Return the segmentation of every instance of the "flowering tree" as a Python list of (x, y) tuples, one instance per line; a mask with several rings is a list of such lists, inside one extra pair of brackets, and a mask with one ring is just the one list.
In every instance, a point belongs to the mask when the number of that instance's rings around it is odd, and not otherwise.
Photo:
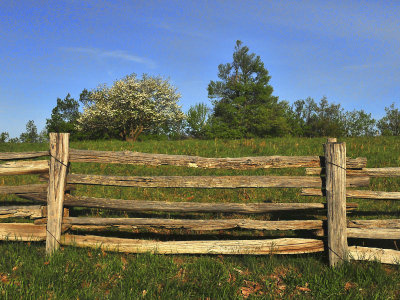
[(115, 82), (111, 88), (104, 85), (99, 87), (88, 94), (88, 98), (85, 103), (83, 112), (78, 120), (78, 126), (80, 130), (91, 130), (106, 129), (110, 131), (116, 131), (120, 136), (126, 140), (136, 140), (142, 131), (160, 131), (161, 128), (166, 131), (182, 123), (184, 115), (177, 103), (180, 97), (180, 95), (170, 83), (160, 77), (154, 77), (144, 74), (140, 80), (135, 73)]

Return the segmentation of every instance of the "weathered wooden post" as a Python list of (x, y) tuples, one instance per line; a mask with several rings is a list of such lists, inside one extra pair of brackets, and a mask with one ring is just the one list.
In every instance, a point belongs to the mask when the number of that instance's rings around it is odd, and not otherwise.
[(46, 245), (46, 253), (51, 254), (60, 247), (59, 243), (61, 236), (61, 231), (63, 211), (64, 194), (65, 190), (69, 156), (69, 133), (49, 133), (50, 147), (50, 151), (49, 182), (47, 200), (47, 222)]
[(335, 139), (329, 139), (325, 145), (325, 157), (326, 179), (327, 216), (328, 234), (328, 244), (329, 262), (330, 266), (337, 266), (347, 259), (347, 233), (346, 210), (346, 143), (337, 143)]

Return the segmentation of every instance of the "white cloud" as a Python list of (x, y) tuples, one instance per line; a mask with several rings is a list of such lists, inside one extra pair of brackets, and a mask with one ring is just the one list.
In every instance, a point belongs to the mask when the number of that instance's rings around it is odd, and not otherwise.
[(110, 58), (119, 59), (132, 62), (143, 64), (152, 69), (156, 67), (156, 63), (152, 60), (147, 58), (134, 55), (122, 50), (115, 50), (109, 51), (96, 48), (71, 47), (63, 47), (62, 49), (69, 52), (80, 53), (87, 54), (87, 55), (99, 58)]

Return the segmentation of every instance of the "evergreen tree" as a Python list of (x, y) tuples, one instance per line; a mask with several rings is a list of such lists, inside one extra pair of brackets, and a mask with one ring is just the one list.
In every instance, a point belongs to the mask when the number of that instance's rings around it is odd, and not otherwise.
[(72, 133), (71, 138), (75, 134), (77, 130), (76, 131), (77, 120), (79, 116), (79, 103), (75, 99), (71, 98), (69, 92), (64, 99), (57, 98), (57, 103), (56, 107), (54, 107), (52, 111), (51, 118), (46, 120), (46, 128), (48, 132), (55, 132)]
[(218, 76), (221, 81), (211, 81), (208, 86), (208, 94), (210, 99), (212, 99), (214, 107), (210, 122), (212, 134), (215, 136), (229, 138), (236, 138), (258, 136), (280, 136), (289, 132), (289, 127), (285, 115), (285, 105), (278, 102), (278, 97), (272, 95), (273, 89), (269, 83), (270, 77), (267, 70), (260, 58), (253, 53), (249, 53), (249, 48), (242, 45), (242, 41), (237, 41), (233, 55), (233, 63), (221, 64), (218, 67)]

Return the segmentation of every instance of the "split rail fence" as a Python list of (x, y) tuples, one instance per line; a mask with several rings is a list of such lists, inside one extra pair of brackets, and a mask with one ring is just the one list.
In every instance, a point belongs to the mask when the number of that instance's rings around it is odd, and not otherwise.
[[(400, 219), (376, 220), (347, 220), (345, 211), (357, 209), (357, 204), (345, 202), (347, 198), (400, 200), (400, 192), (383, 192), (348, 189), (369, 186), (369, 177), (400, 176), (400, 168), (366, 168), (367, 159), (363, 158), (346, 158), (346, 143), (337, 143), (335, 139), (329, 139), (324, 146), (324, 156), (275, 156), (228, 158), (206, 158), (194, 156), (84, 150), (69, 149), (69, 134), (50, 133), (50, 151), (14, 153), (0, 153), (0, 160), (17, 160), (0, 164), (0, 175), (48, 174), (48, 182), (44, 184), (9, 186), (0, 186), (0, 194), (12, 194), (39, 202), (39, 205), (0, 206), (0, 218), (22, 217), (33, 219), (35, 223), (0, 223), (0, 240), (33, 241), (46, 241), (46, 253), (51, 254), (62, 245), (71, 245), (81, 247), (100, 247), (105, 250), (136, 253), (149, 252), (164, 254), (246, 254), (260, 255), (269, 254), (295, 254), (321, 252), (328, 253), (330, 266), (335, 266), (348, 259), (365, 260), (379, 260), (383, 263), (400, 263), (400, 251), (387, 249), (353, 246), (348, 246), (347, 238), (378, 239), (400, 239)], [(220, 188), (302, 188), (302, 196), (326, 196), (326, 203), (220, 203), (174, 202), (96, 198), (73, 195), (68, 191), (75, 185), (95, 185), (148, 188), (197, 188), (201, 189)], [(87, 175), (69, 173), (69, 165), (76, 162), (145, 165), (150, 166), (168, 165), (193, 168), (230, 169), (239, 170), (263, 168), (306, 168), (306, 176), (155, 176), (151, 177)], [(162, 241), (89, 235), (69, 234), (73, 230), (111, 227), (116, 228), (152, 228), (185, 229), (205, 232), (235, 229), (276, 231), (309, 230), (313, 238), (296, 238), (248, 239), (234, 240), (230, 239), (178, 241)], [(232, 219), (200, 219), (70, 217), (65, 207), (86, 207), (135, 212), (223, 213), (256, 214), (283, 212), (316, 211), (326, 215), (326, 220), (256, 220), (248, 218)], [(48, 160), (25, 160), (47, 156)]]

